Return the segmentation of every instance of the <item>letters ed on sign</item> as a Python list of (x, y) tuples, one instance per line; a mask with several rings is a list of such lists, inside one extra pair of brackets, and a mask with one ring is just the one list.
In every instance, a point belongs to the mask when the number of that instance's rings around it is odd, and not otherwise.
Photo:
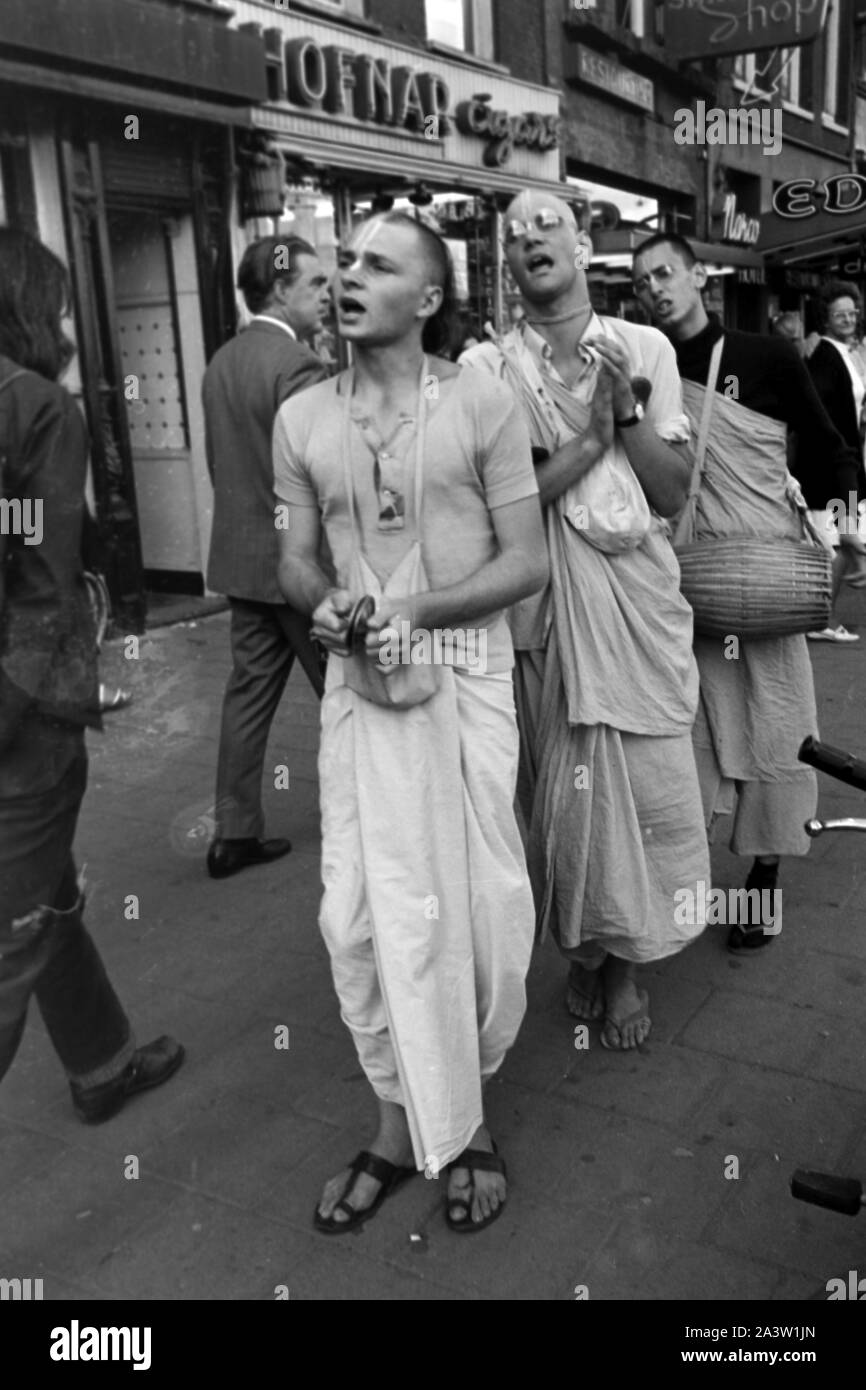
[(782, 183), (773, 193), (773, 209), (780, 216), (787, 219), (801, 219), (813, 216), (820, 210), (815, 201), (820, 199), (823, 205), (819, 208), (825, 213), (839, 216), (843, 216), (866, 209), (866, 177), (859, 174), (842, 173), (828, 176), (820, 185), (812, 178), (799, 178)]

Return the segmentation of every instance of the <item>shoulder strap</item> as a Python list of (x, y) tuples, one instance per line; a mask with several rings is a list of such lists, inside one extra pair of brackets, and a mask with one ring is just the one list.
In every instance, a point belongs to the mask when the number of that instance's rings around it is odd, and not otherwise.
[(693, 531), (697, 500), (703, 475), (710, 424), (725, 335), (721, 335), (714, 345), (710, 360), (700, 420), (695, 458), (688, 496), (677, 526), (674, 537), (674, 545), (684, 544)]
[[(351, 414), (355, 377), (354, 368), (350, 368), (339, 378), (345, 392), (342, 411), (342, 446), (344, 479), (355, 548), (360, 554), (363, 550), (361, 532), (350, 460), (351, 456)], [(426, 440), (427, 399), (424, 387), (428, 376), (428, 359), (425, 354), (422, 363), (416, 417), (416, 434), (414, 450), (414, 505), (416, 536), (420, 545), (422, 539), (421, 524), (423, 480), (423, 468)]]

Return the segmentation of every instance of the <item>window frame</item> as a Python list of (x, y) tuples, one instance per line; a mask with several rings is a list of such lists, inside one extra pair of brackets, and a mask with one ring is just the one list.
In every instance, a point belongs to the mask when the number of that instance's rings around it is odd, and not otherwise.
[[(841, 32), (842, 0), (832, 0), (821, 36), (824, 44), (823, 65), (823, 88), (821, 104), (821, 125), (835, 132), (849, 134), (852, 116), (850, 92), (845, 91), (841, 61), (842, 39)], [(839, 97), (843, 94), (847, 105), (847, 125), (838, 120)], [(832, 101), (832, 110), (828, 105), (828, 101)], [(853, 26), (851, 36), (853, 42)]]
[[(462, 13), (462, 46), (456, 46), (432, 35), (430, 31), (430, 20), (428, 6), (431, 0), (425, 0), (425, 28), (428, 43), (463, 54), (468, 57), (495, 64), (497, 57), (495, 0), (459, 0)], [(477, 48), (476, 20), (475, 9), (477, 4), (486, 4), (489, 10), (490, 53), (480, 53)]]
[[(324, 14), (330, 14), (334, 17), (344, 16), (357, 19), (367, 20), (368, 0), (303, 0), (303, 4), (312, 9), (319, 9)], [(278, 4), (276, 8), (284, 8)]]
[[(780, 97), (782, 109), (807, 121), (814, 122), (817, 114), (815, 109), (801, 105), (800, 100), (803, 60), (812, 61), (811, 46), (798, 45), (791, 48), (782, 48), (781, 53), (793, 55), (788, 59), (787, 70), (789, 77), (788, 87), (791, 95), (786, 97), (779, 86), (774, 91), (754, 86), (754, 81), (758, 55), (753, 52), (734, 55), (733, 84), (738, 91), (745, 92), (751, 90), (770, 101), (775, 96)], [(745, 76), (738, 75), (737, 68), (741, 59)]]
[[(618, 27), (625, 29), (639, 39), (647, 38), (647, 22), (649, 11), (655, 7), (650, 5), (650, 0), (615, 0), (615, 17)], [(654, 29), (654, 17), (652, 28)]]

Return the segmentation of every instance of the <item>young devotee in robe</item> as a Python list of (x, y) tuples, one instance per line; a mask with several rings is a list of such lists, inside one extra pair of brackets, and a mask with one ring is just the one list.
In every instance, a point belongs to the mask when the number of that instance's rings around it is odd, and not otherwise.
[[(420, 1169), (431, 1177), (448, 1168), (446, 1221), (457, 1233), (477, 1232), (502, 1214), (507, 1172), (488, 1131), (482, 1103), (482, 1085), (497, 1071), (522, 1022), (533, 931), (532, 896), (514, 809), (518, 743), (511, 679), (513, 655), (504, 609), (545, 584), (547, 567), (528, 433), (508, 391), (431, 354), (446, 347), (454, 274), (442, 237), (406, 214), (391, 212), (363, 223), (342, 255), (334, 286), (341, 334), (352, 344), (354, 367), (284, 404), (274, 434), (275, 493), (289, 508), (289, 526), (281, 535), (280, 584), (288, 602), (313, 616), (313, 632), (331, 651), (323, 703), (319, 768), (323, 828), (321, 925), (342, 1012), (378, 1104), (379, 1126), (371, 1145), (325, 1185), (313, 1222), (320, 1231), (343, 1235), (370, 1217), (397, 1184)], [(335, 565), (337, 588), (319, 566), (323, 530)]]
[[(802, 525), (786, 494), (788, 429), (797, 434), (797, 474), (808, 502), (817, 494), (845, 498), (856, 485), (856, 461), (824, 411), (796, 348), (781, 340), (726, 329), (705, 310), (701, 293), (707, 274), (685, 239), (660, 234), (647, 239), (636, 252), (633, 273), (636, 296), (675, 345), (686, 410), (696, 437), (712, 366), (716, 369), (704, 471), (696, 503), (695, 538), (745, 536), (801, 539)], [(709, 833), (720, 815), (733, 814), (731, 850), (753, 859), (745, 888), (775, 892), (781, 855), (805, 855), (810, 843), (803, 826), (816, 813), (816, 774), (797, 760), (802, 739), (817, 732), (813, 677), (804, 635), (740, 640), (736, 660), (726, 658), (724, 641), (704, 636), (694, 641), (702, 693), (693, 737)], [(776, 934), (762, 922), (729, 926), (729, 949), (743, 954), (768, 945)], [(856, 534), (845, 534), (839, 543), (863, 551)]]
[(648, 994), (637, 982), (637, 968), (677, 953), (702, 931), (702, 921), (679, 922), (676, 893), (686, 885), (710, 881), (708, 854), (691, 735), (698, 697), (691, 610), (679, 592), (679, 572), (663, 518), (677, 513), (685, 501), (689, 475), (688, 430), (673, 351), (658, 331), (593, 313), (585, 273), (592, 247), (566, 202), (529, 191), (513, 201), (505, 216), (505, 254), (522, 297), (524, 317), (505, 337), (469, 350), (461, 360), (476, 372), (489, 372), (509, 384), (531, 430), (550, 555), (551, 585), (541, 600), (518, 605), (511, 616), (516, 655), (515, 686), (523, 752), (523, 811), (529, 822), (530, 866), (542, 930), (548, 924), (570, 965), (567, 1004), (575, 1017), (603, 1019), (601, 1041), (608, 1048), (625, 1051), (641, 1044), (651, 1032)]

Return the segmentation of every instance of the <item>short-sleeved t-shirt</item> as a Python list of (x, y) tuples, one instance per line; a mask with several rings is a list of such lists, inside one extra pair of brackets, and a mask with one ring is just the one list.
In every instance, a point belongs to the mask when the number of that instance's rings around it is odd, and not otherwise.
[[(422, 470), (421, 536), (423, 561), (431, 589), (441, 589), (466, 579), (499, 554), (491, 513), (497, 508), (537, 495), (528, 430), (510, 391), (500, 383), (463, 369), (437, 382), (437, 398), (426, 401), (426, 437)], [(343, 461), (343, 407), (350, 376), (345, 373), (288, 399), (277, 414), (273, 437), (274, 483), (277, 498), (292, 507), (318, 507), (339, 583), (347, 583), (353, 540)], [(350, 463), (364, 555), (382, 585), (416, 539), (414, 479), (416, 420), (405, 416), (391, 443), (382, 444), (377, 456), (370, 424), (358, 406), (351, 406)], [(503, 611), (472, 622), (472, 628), (487, 628), (486, 672), (508, 671), (513, 663), (511, 639)], [(401, 527), (382, 521), (382, 469), (386, 469), (392, 497), (400, 496)]]

